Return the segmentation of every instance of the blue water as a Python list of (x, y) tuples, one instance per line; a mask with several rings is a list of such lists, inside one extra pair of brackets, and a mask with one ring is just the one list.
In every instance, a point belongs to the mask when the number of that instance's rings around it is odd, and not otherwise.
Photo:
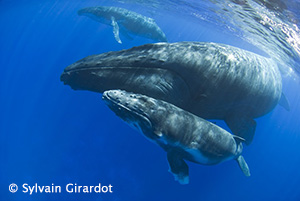
[[(299, 13), (297, 1), (289, 1), (284, 11), (273, 10), (272, 29), (251, 33), (234, 13), (238, 10), (226, 10), (235, 17), (229, 19), (220, 9), (223, 4), (216, 1), (202, 1), (201, 6), (195, 1), (121, 1), (77, 1), (73, 0), (49, 1), (19, 1), (1, 0), (0, 5), (0, 175), (0, 201), (47, 200), (117, 200), (144, 201), (149, 200), (176, 201), (189, 200), (218, 201), (223, 200), (238, 201), (300, 201), (300, 195), (300, 129), (299, 118), (300, 110), (299, 59), (299, 29)], [(283, 75), (283, 90), (290, 103), (292, 110), (288, 112), (278, 105), (271, 113), (257, 119), (257, 128), (255, 138), (252, 144), (244, 148), (243, 155), (251, 170), (251, 177), (247, 178), (243, 175), (235, 161), (230, 161), (214, 166), (204, 166), (188, 162), (190, 169), (190, 185), (179, 185), (169, 172), (165, 153), (161, 148), (145, 139), (142, 135), (128, 126), (112, 113), (102, 101), (100, 94), (87, 91), (75, 91), (61, 82), (59, 78), (65, 67), (78, 60), (89, 55), (128, 48), (155, 41), (136, 36), (132, 41), (124, 39), (122, 45), (118, 44), (113, 36), (111, 27), (98, 23), (88, 18), (77, 15), (77, 10), (84, 7), (106, 5), (123, 7), (154, 18), (171, 42), (184, 41), (208, 41), (224, 43), (276, 58), (280, 64)], [(66, 193), (63, 188), (69, 183), (84, 185), (113, 185), (113, 193), (70, 193)], [(43, 186), (55, 185), (62, 186), (62, 193), (22, 193), (24, 183)], [(285, 26), (279, 26), (279, 19), (293, 30), (287, 34), (290, 38), (275, 30)], [(16, 183), (20, 189), (15, 193), (8, 192), (10, 183)], [(280, 14), (290, 13), (290, 19), (275, 18)], [(234, 2), (244, 3), (244, 1), (224, 1), (231, 9)], [(276, 38), (284, 40), (275, 47)], [(217, 122), (220, 126), (225, 127), (225, 123)], [(256, 30), (262, 29), (257, 23)], [(268, 39), (271, 43), (262, 43)]]

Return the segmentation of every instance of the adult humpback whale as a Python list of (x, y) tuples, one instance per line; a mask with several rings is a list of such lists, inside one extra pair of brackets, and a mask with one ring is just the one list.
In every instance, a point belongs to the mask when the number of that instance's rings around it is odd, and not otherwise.
[(122, 43), (118, 33), (121, 33), (128, 38), (132, 38), (126, 33), (128, 32), (132, 34), (138, 35), (158, 41), (166, 42), (167, 40), (165, 35), (155, 22), (154, 19), (150, 18), (123, 8), (115, 7), (108, 7), (101, 6), (97, 7), (91, 7), (80, 9), (78, 12), (79, 15), (84, 15), (90, 17), (95, 20), (105, 24), (113, 26), (113, 31), (115, 39), (118, 43)]
[(105, 102), (113, 112), (122, 119), (135, 128), (139, 130), (151, 141), (157, 144), (167, 152), (167, 157), (171, 171), (174, 175), (176, 180), (183, 184), (189, 183), (189, 172), (188, 167), (184, 160), (188, 160), (199, 164), (210, 165), (216, 164), (227, 160), (236, 159), (241, 169), (246, 176), (250, 176), (250, 172), (247, 164), (241, 155), (243, 147), (241, 142), (243, 139), (234, 136), (218, 126), (177, 107), (169, 103), (142, 95), (134, 94), (119, 90), (105, 91), (102, 97)]
[(76, 62), (65, 69), (61, 76), (61, 81), (75, 89), (88, 90), (102, 93), (107, 90), (114, 89), (120, 89), (149, 96), (166, 101), (205, 119), (224, 119), (233, 133), (245, 139), (247, 144), (251, 143), (255, 131), (256, 123), (253, 119), (269, 112), (275, 107), (281, 98), (282, 86), (281, 76), (276, 64), (272, 60), (241, 49), (221, 44), (197, 42), (179, 42), (177, 43), (161, 43), (144, 45), (125, 50), (89, 56)]

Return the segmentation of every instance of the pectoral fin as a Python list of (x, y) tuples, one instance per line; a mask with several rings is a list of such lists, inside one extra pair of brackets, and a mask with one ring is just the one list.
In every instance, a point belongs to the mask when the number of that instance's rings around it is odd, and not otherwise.
[(184, 160), (174, 153), (170, 152), (168, 152), (167, 155), (167, 157), (170, 169), (169, 170), (174, 176), (177, 181), (181, 184), (188, 184), (189, 182), (189, 170), (188, 166), (185, 162)]
[(246, 162), (243, 157), (243, 156), (240, 155), (236, 160), (238, 163), (240, 168), (244, 174), (244, 175), (248, 177), (251, 176), (249, 168)]
[(251, 118), (243, 116), (237, 115), (232, 115), (228, 117), (225, 120), (226, 123), (233, 133), (233, 134), (242, 138), (245, 139), (245, 144), (247, 145), (251, 144), (252, 141), (255, 133), (256, 125), (256, 121)]
[(116, 22), (114, 17), (112, 15), (111, 19), (112, 21), (111, 25), (113, 26), (113, 33), (115, 38), (118, 43), (122, 44), (122, 41), (120, 40), (119, 33), (119, 27), (117, 22)]
[(289, 103), (285, 95), (284, 95), (282, 92), (281, 97), (279, 101), (279, 105), (281, 106), (288, 111), (290, 111), (290, 108)]

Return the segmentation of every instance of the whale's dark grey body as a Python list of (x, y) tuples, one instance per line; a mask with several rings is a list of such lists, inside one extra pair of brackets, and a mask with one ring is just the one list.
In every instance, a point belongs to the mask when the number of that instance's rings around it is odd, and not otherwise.
[(167, 153), (170, 169), (180, 183), (184, 184), (188, 183), (188, 167), (184, 159), (197, 163), (207, 165), (211, 165), (232, 159), (236, 159), (245, 175), (250, 177), (250, 172), (248, 166), (241, 155), (242, 148), (241, 138), (235, 137), (220, 127), (175, 106), (169, 103), (142, 95), (130, 93), (119, 90), (105, 91), (102, 97), (111, 110), (115, 112), (119, 117), (142, 132), (146, 137), (164, 149)]
[(110, 7), (101, 6), (97, 7), (91, 7), (80, 9), (78, 12), (79, 15), (84, 15), (90, 17), (95, 20), (105, 24), (113, 26), (113, 31), (115, 38), (117, 42), (122, 43), (118, 33), (121, 33), (128, 38), (129, 37), (128, 32), (132, 34), (141, 36), (152, 39), (156, 41), (166, 42), (167, 40), (165, 35), (153, 19), (123, 8), (115, 7)]
[(177, 43), (165, 43), (149, 44), (121, 51), (104, 53), (99, 55), (89, 56), (67, 67), (61, 76), (61, 81), (75, 89), (88, 90), (102, 93), (106, 90), (115, 89), (120, 89), (149, 96), (158, 99), (166, 101), (205, 119), (223, 119), (235, 135), (241, 136), (246, 140), (246, 144), (250, 143), (254, 135), (256, 123), (253, 119), (261, 116), (271, 111), (277, 104), (281, 97), (282, 87), (281, 76), (276, 64), (272, 60), (241, 49), (222, 44), (194, 42), (181, 42)]

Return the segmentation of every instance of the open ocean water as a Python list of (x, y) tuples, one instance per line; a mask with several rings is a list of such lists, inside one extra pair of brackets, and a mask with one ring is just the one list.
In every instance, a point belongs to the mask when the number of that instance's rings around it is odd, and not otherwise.
[[(29, 0), (25, 1), (0, 0), (0, 201), (84, 200), (139, 201), (157, 200), (169, 201), (300, 201), (300, 84), (299, 80), (300, 66), (300, 2), (296, 0), (202, 0), (147, 0), (122, 0), (118, 1), (84, 0)], [(116, 43), (112, 31), (112, 27), (95, 21), (87, 17), (77, 15), (77, 10), (91, 6), (113, 6), (125, 8), (153, 18), (166, 35), (169, 42), (192, 41), (214, 42), (232, 45), (274, 59), (279, 66), (283, 79), (283, 91), (290, 104), (290, 112), (277, 105), (273, 111), (257, 119), (257, 128), (253, 143), (249, 146), (244, 146), (243, 155), (251, 170), (251, 177), (247, 178), (243, 175), (235, 161), (229, 161), (213, 166), (206, 166), (188, 162), (190, 169), (190, 185), (180, 185), (169, 172), (165, 152), (119, 119), (101, 100), (101, 94), (87, 91), (74, 91), (60, 81), (60, 76), (65, 67), (86, 56), (129, 48), (156, 41), (137, 36), (130, 40), (121, 37), (123, 44)], [(65, 186), (70, 183), (85, 186), (112, 185), (113, 193), (69, 193), (65, 191)], [(62, 186), (61, 193), (24, 192), (23, 184), (45, 186)], [(8, 188), (13, 183), (18, 185), (18, 191), (12, 194)], [(217, 121), (219, 126), (228, 129), (222, 121)]]

